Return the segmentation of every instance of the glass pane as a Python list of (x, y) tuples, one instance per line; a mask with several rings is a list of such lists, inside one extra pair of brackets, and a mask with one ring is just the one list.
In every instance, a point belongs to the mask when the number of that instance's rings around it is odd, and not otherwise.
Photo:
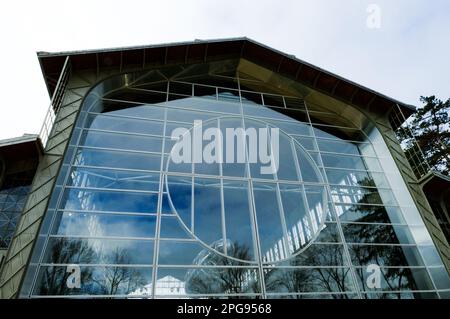
[(323, 153), (322, 156), (323, 164), (325, 167), (338, 168), (355, 169), (362, 170), (366, 170), (366, 165), (362, 157), (354, 156), (347, 156), (332, 154), (327, 154)]
[(303, 147), (307, 150), (309, 150), (316, 151), (317, 149), (313, 138), (300, 136), (294, 136), (293, 138)]
[(221, 294), (220, 298), (228, 296), (235, 298), (251, 296), (261, 291), (260, 287), (259, 272), (257, 268), (192, 268), (188, 269), (184, 268), (159, 268), (158, 273), (155, 294), (157, 298), (166, 297), (174, 297), (186, 295), (194, 295), (205, 296), (213, 294)]
[(46, 253), (43, 259), (43, 263), (64, 264), (121, 264), (125, 265), (130, 264), (146, 264), (151, 265), (153, 262), (153, 256), (154, 242), (151, 240), (129, 240), (107, 239), (91, 239), (75, 238), (51, 237), (49, 240)]
[(358, 171), (351, 171), (327, 168), (325, 170), (330, 184), (345, 185), (351, 186), (355, 186), (390, 187), (386, 180), (384, 174), (380, 173), (373, 173)]
[(110, 133), (94, 131), (83, 131), (80, 144), (84, 146), (107, 148), (122, 150), (124, 150), (154, 152), (162, 152), (162, 138), (156, 137), (143, 136), (114, 133)]
[(90, 188), (103, 188), (121, 190), (159, 191), (159, 180), (160, 178), (159, 173), (150, 173), (102, 169), (78, 167), (73, 168), (68, 180), (67, 185)]
[(253, 104), (262, 105), (262, 95), (259, 93), (252, 92), (248, 91), (241, 91), (242, 103), (249, 104)]
[(331, 192), (333, 201), (339, 203), (349, 203), (372, 204), (384, 204), (380, 196), (378, 189), (374, 188), (364, 188), (360, 187), (360, 188), (353, 187), (349, 188), (345, 187), (331, 187)]
[[(331, 125), (326, 125), (314, 124), (314, 129), (315, 135), (319, 138), (323, 138), (336, 140), (340, 141), (345, 140), (349, 141), (366, 142), (367, 140), (367, 136), (363, 134), (361, 130), (357, 129), (351, 128), (336, 127)], [(336, 115), (334, 114), (328, 119), (331, 119), (331, 124), (336, 121)], [(322, 115), (318, 115), (319, 118)]]
[(193, 85), (188, 83), (176, 82), (171, 81), (169, 84), (169, 92), (172, 93), (184, 95), (188, 95), (188, 96), (192, 95)]
[(163, 238), (167, 238), (188, 239), (192, 239), (188, 231), (178, 218), (174, 216), (162, 216), (161, 219), (161, 224), (160, 237)]
[(276, 184), (262, 183), (254, 183), (254, 199), (256, 207), (256, 211), (261, 250), (263, 256), (269, 254), (273, 255), (275, 261), (287, 258), (287, 253), (281, 217), (281, 213), (279, 209), (276, 188)]
[(278, 116), (288, 120), (290, 121), (284, 121), (268, 120), (267, 122), (278, 128), (284, 132), (288, 134), (311, 136), (311, 129), (309, 125), (305, 123), (298, 122), (292, 119), (277, 112), (271, 110), (271, 112), (273, 112), (277, 114), (281, 114)]
[(352, 204), (354, 205), (335, 205), (336, 211), (341, 221), (349, 221), (369, 223), (404, 223), (404, 222), (400, 208), (396, 207), (386, 207), (379, 205), (378, 206), (370, 205)]
[(281, 265), (286, 266), (341, 266), (348, 265), (344, 253), (343, 246), (340, 244), (319, 244), (314, 243), (309, 246), (303, 251), (299, 254), (290, 259), (285, 262), (281, 263)]
[(375, 264), (381, 266), (424, 266), (418, 250), (416, 246), (393, 246), (371, 245), (361, 245), (351, 244), (349, 248), (353, 264), (360, 266), (366, 266), (370, 264)]
[[(122, 87), (123, 89), (110, 92), (106, 95), (107, 98), (116, 100), (129, 101), (139, 103), (154, 104), (158, 104), (166, 101), (166, 91), (162, 92), (157, 92), (150, 90), (151, 86), (143, 86), (142, 88)], [(164, 84), (157, 87), (153, 87), (152, 89), (163, 89)]]
[(289, 180), (298, 181), (300, 176), (298, 176), (295, 162), (294, 157), (293, 149), (298, 148), (297, 144), (291, 145), (291, 138), (287, 137), (288, 136), (281, 134), (279, 141), (279, 166), (277, 174), (278, 179), (283, 180)]
[(347, 242), (352, 243), (379, 243), (400, 244), (410, 244), (414, 243), (414, 242), (410, 233), (407, 226), (378, 225), (358, 224), (343, 224), (342, 226), (344, 234)]
[(287, 293), (310, 292), (337, 292), (354, 291), (355, 289), (352, 283), (350, 269), (348, 268), (303, 268), (299, 269), (279, 268), (266, 268), (265, 276), (266, 290), (269, 293)]
[(305, 192), (302, 186), (291, 185), (287, 184), (280, 184), (280, 191), (287, 231), (289, 249), (292, 254), (308, 244), (319, 231), (324, 221), (324, 216), (320, 215), (316, 217), (314, 210), (315, 209), (308, 211), (305, 201), (307, 197)]
[(301, 178), (304, 182), (313, 183), (323, 183), (323, 178), (321, 175), (316, 163), (311, 156), (299, 147), (297, 145), (296, 149), (296, 153), (300, 170)]
[(326, 243), (341, 242), (342, 240), (340, 235), (336, 224), (334, 223), (325, 223), (319, 233), (316, 239), (315, 240), (316, 243)]
[(59, 212), (53, 233), (56, 234), (70, 236), (106, 236), (129, 237), (145, 237), (150, 238), (154, 237), (155, 233), (156, 216), (149, 216), (117, 214), (73, 213), (75, 212)]
[[(429, 290), (433, 289), (433, 286), (425, 268), (417, 268), (413, 269), (409, 268), (381, 268), (380, 291), (419, 290)], [(373, 290), (367, 286), (367, 280), (372, 272), (365, 271), (365, 268), (357, 268), (356, 272), (359, 285), (363, 291), (368, 290), (368, 291)]]
[(242, 128), (242, 120), (236, 118), (236, 119), (227, 118), (225, 119), (220, 119), (220, 127), (225, 141), (226, 138), (226, 143), (223, 154), (223, 158), (224, 162), (222, 166), (222, 172), (223, 176), (231, 176), (242, 177), (246, 176), (245, 150), (245, 144), (243, 139), (237, 133), (236, 129)]
[(287, 108), (290, 109), (305, 110), (305, 104), (303, 99), (296, 98), (292, 97), (285, 97), (285, 103)]
[[(172, 121), (183, 122), (187, 124), (185, 128), (190, 129), (194, 124), (194, 120), (199, 120), (206, 121), (212, 118), (219, 117), (215, 114), (210, 114), (203, 112), (184, 110), (171, 108), (167, 110), (167, 120)], [(188, 107), (189, 104), (187, 104), (190, 98), (187, 99), (179, 100), (171, 102), (171, 105), (178, 106)]]
[(367, 152), (368, 147), (370, 147), (370, 144), (366, 144), (344, 141), (332, 140), (322, 139), (318, 138), (317, 141), (320, 151), (325, 152), (341, 153), (345, 154), (354, 155), (363, 155), (358, 147), (363, 146), (366, 154), (363, 154), (367, 156), (370, 154), (374, 154), (371, 156), (375, 156), (374, 152), (370, 153)]
[(151, 296), (151, 290), (148, 285), (151, 284), (152, 272), (152, 268), (132, 267), (100, 267), (80, 266), (81, 288), (71, 288), (67, 282), (71, 273), (71, 268), (59, 266), (47, 266), (41, 267), (34, 292), (34, 295), (44, 295), (48, 296), (53, 295), (119, 295), (123, 297), (138, 295)]
[(222, 254), (216, 253), (223, 251), (223, 242), (218, 242), (208, 247), (206, 245), (202, 245), (197, 242), (193, 241), (160, 240), (159, 255), (158, 264), (163, 265), (186, 265), (209, 266), (232, 266), (247, 265), (250, 263), (230, 258)]
[(205, 243), (209, 245), (214, 246), (216, 242), (221, 241), (223, 246), (224, 235), (222, 227), (222, 211), (221, 204), (220, 179), (207, 179), (195, 178), (194, 193), (194, 234)]
[(160, 121), (143, 120), (139, 119), (122, 117), (111, 116), (99, 114), (91, 114), (88, 116), (89, 126), (91, 129), (95, 129), (112, 131), (123, 132), (146, 134), (157, 135), (162, 135), (163, 131), (164, 123)]
[(315, 232), (317, 231), (317, 227), (326, 219), (327, 213), (328, 208), (326, 204), (326, 189), (322, 186), (315, 186), (305, 185), (305, 191), (309, 209), (309, 215), (311, 219), (312, 231)]
[(437, 268), (429, 268), (429, 271), (433, 279), (434, 284), (435, 284), (437, 289), (448, 289), (450, 286), (450, 277), (445, 267), (439, 267)]
[(82, 148), (78, 150), (74, 162), (75, 165), (94, 166), (98, 166), (112, 168), (120, 168), (129, 169), (148, 170), (159, 171), (161, 163), (161, 155), (155, 154), (149, 154), (135, 153), (120, 151), (103, 150)]
[(251, 219), (251, 214), (249, 206), (249, 201), (248, 186), (247, 182), (236, 182), (224, 180), (224, 202), (226, 227), (227, 249), (226, 255), (242, 260), (254, 260), (253, 229)]
[(193, 220), (191, 214), (192, 201), (191, 197), (193, 196), (192, 183), (192, 177), (167, 176), (167, 183), (166, 185), (169, 196), (168, 198), (169, 202), (173, 207), (174, 213), (178, 215), (187, 228), (193, 229)]
[[(94, 108), (96, 109), (89, 110), (92, 112), (105, 113), (116, 115), (150, 119), (152, 120), (157, 119), (164, 119), (164, 109), (161, 107), (149, 105), (139, 105), (135, 103), (128, 103), (117, 101), (110, 101), (104, 100)], [(155, 96), (157, 104), (166, 100), (166, 94), (157, 93), (153, 95)]]
[(157, 194), (110, 191), (101, 191), (72, 189), (66, 189), (61, 204), (59, 208), (66, 210), (103, 211), (122, 212), (156, 213), (158, 196)]
[(263, 94), (264, 104), (264, 105), (274, 107), (285, 108), (283, 98), (282, 96), (267, 94)]
[(437, 299), (439, 298), (436, 292), (414, 292), (392, 293), (377, 293), (371, 292), (373, 293), (367, 293), (363, 294), (363, 298), (366, 299)]
[(194, 95), (200, 97), (205, 98), (216, 99), (216, 89), (215, 87), (205, 86), (197, 84), (194, 84)]

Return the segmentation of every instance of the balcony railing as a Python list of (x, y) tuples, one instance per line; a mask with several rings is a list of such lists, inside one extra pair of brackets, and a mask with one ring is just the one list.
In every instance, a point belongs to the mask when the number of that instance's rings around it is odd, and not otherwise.
[(42, 126), (39, 135), (42, 143), (45, 150), (47, 145), (48, 140), (51, 135), (56, 116), (60, 108), (65, 96), (66, 88), (70, 75), (71, 68), (70, 61), (69, 57), (66, 57), (63, 67), (60, 74), (48, 109)]
[[(403, 127), (405, 133), (406, 133), (410, 145), (405, 153), (407, 159), (410, 164), (415, 175), (419, 180), (428, 173), (432, 169), (426, 158), (413, 133), (410, 128), (406, 123), (407, 119), (402, 111), (398, 105), (395, 106), (389, 117), (392, 126), (398, 130)], [(402, 144), (406, 141), (400, 141), (402, 148), (404, 148)]]

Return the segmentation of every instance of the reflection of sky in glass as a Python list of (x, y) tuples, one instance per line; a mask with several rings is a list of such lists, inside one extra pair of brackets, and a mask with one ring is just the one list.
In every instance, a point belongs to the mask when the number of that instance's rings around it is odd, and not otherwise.
[[(258, 157), (256, 163), (249, 163), (252, 179), (286, 180), (297, 183), (298, 199), (294, 206), (297, 207), (299, 202), (306, 199), (311, 202), (311, 206), (295, 210), (287, 204), (285, 212), (277, 184), (259, 184), (255, 182), (253, 193), (256, 205), (256, 218), (258, 222), (258, 232), (253, 226), (250, 194), (248, 192), (248, 182), (244, 174), (246, 163), (224, 163), (221, 166), (217, 164), (197, 163), (193, 164), (195, 174), (206, 174), (212, 176), (234, 176), (245, 179), (241, 181), (233, 181), (224, 179), (195, 177), (193, 186), (191, 180), (171, 175), (178, 172), (190, 174), (193, 168), (188, 164), (179, 164), (169, 161), (168, 168), (167, 186), (174, 208), (184, 223), (198, 239), (209, 245), (218, 241), (229, 241), (245, 248), (250, 259), (255, 259), (255, 238), (259, 237), (263, 258), (272, 261), (282, 260), (299, 251), (312, 240), (322, 227), (325, 211), (323, 207), (325, 191), (322, 185), (307, 195), (300, 181), (312, 183), (322, 183), (322, 178), (314, 162), (300, 145), (282, 132), (279, 142), (279, 168), (277, 174), (261, 174), (260, 169), (263, 165)], [(224, 146), (228, 143), (226, 129), (243, 128), (242, 118), (225, 117), (203, 123), (203, 130), (220, 125)], [(245, 118), (245, 128), (264, 129), (268, 127), (265, 123)], [(228, 253), (226, 245), (220, 247), (226, 255), (232, 256)], [(298, 175), (297, 162), (303, 174)], [(227, 150), (225, 146), (224, 155), (225, 160)], [(271, 188), (271, 192), (266, 191), (267, 187)], [(237, 139), (234, 144), (237, 151)], [(234, 153), (234, 162), (238, 159)], [(203, 140), (203, 147), (207, 144)], [(247, 147), (250, 148), (247, 140)], [(317, 196), (312, 195), (316, 192)]]
[[(76, 150), (74, 164), (78, 166), (72, 169), (52, 227), (44, 262), (63, 263), (108, 264), (108, 267), (82, 267), (84, 273), (90, 272), (92, 277), (84, 282), (83, 291), (66, 291), (65, 294), (95, 294), (152, 295), (152, 271), (156, 234), (159, 233), (155, 292), (159, 296), (189, 293), (231, 293), (234, 289), (221, 283), (221, 278), (237, 274), (240, 293), (260, 293), (260, 283), (255, 269), (245, 268), (239, 274), (232, 266), (255, 265), (260, 251), (266, 290), (270, 293), (291, 293), (354, 290), (356, 282), (348, 285), (349, 261), (344, 252), (343, 232), (358, 281), (365, 278), (358, 272), (369, 263), (398, 267), (384, 274), (392, 287), (429, 289), (426, 272), (404, 270), (406, 266), (424, 266), (417, 247), (391, 245), (415, 243), (407, 227), (386, 225), (392, 222), (404, 224), (404, 219), (378, 162), (373, 147), (359, 129), (337, 129), (322, 123), (311, 128), (308, 123), (305, 109), (282, 112), (256, 104), (252, 100), (262, 102), (261, 95), (249, 92), (243, 93), (243, 108), (235, 91), (218, 89), (219, 96), (186, 97), (169, 95), (169, 101), (165, 103), (165, 93), (144, 92), (128, 95), (136, 101), (147, 103), (146, 98), (151, 96), (156, 105), (139, 105), (105, 100), (97, 104), (96, 112), (106, 111), (102, 115), (88, 114), (87, 128), (82, 133), (80, 147)], [(172, 130), (180, 126), (190, 128), (194, 120), (210, 121), (203, 128), (215, 126), (219, 116), (221, 130), (242, 126), (241, 109), (244, 115), (246, 127), (266, 127), (265, 122), (288, 133), (280, 138), (280, 166), (277, 176), (259, 174), (259, 165), (251, 164), (249, 173), (245, 164), (222, 164), (222, 180), (219, 165), (194, 165), (196, 177), (190, 177), (191, 165), (168, 166), (167, 184), (160, 189), (161, 154), (163, 138), (149, 135), (170, 135)], [(324, 183), (316, 167), (321, 167), (330, 186), (331, 196), (329, 204), (337, 214), (324, 207)], [(129, 269), (115, 291), (111, 282), (116, 264)], [(280, 96), (263, 96), (268, 105), (282, 106)], [(330, 114), (311, 114), (313, 121), (319, 123), (319, 116), (330, 119)], [(174, 143), (166, 138), (164, 151), (169, 153)], [(64, 285), (64, 277), (57, 275), (54, 283)], [(159, 226), (156, 216), (159, 207), (161, 215)], [(129, 267), (125, 265), (146, 265), (147, 268)], [(41, 267), (53, 275), (57, 270)], [(214, 94), (215, 88), (209, 87), (207, 95)], [(203, 268), (218, 265), (225, 267), (219, 269)], [(37, 284), (43, 286), (45, 279), (39, 279)], [(41, 294), (55, 294), (44, 289)], [(338, 269), (327, 268), (333, 266), (346, 266)], [(60, 275), (65, 273), (65, 268), (59, 268)], [(289, 272), (279, 266), (290, 266)], [(306, 270), (294, 266), (310, 266)], [(210, 174), (209, 178), (197, 174)]]
[(107, 211), (120, 212), (156, 213), (157, 209), (157, 194), (136, 193), (130, 192), (86, 190), (73, 189), (69, 189), (64, 193), (65, 200), (62, 208), (66, 210)]
[(57, 232), (57, 234), (72, 236), (103, 236), (126, 237), (140, 237), (153, 238), (155, 233), (156, 216), (123, 215), (113, 214), (115, 215), (63, 212)]

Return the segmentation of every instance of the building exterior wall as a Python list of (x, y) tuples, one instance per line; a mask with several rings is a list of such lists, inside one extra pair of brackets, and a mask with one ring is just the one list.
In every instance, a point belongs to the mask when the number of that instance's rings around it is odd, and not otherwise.
[[(70, 141), (75, 122), (84, 98), (89, 90), (95, 86), (99, 81), (117, 73), (117, 69), (103, 72), (83, 72), (72, 74), (68, 82), (63, 101), (56, 118), (53, 130), (49, 138), (45, 151), (45, 156), (40, 164), (32, 186), (31, 192), (25, 207), (24, 212), (0, 273), (0, 298), (14, 298), (18, 295), (41, 223), (45, 213), (62, 164), (62, 161)], [(376, 123), (377, 129), (381, 132), (386, 143), (427, 227), (436, 245), (447, 268), (450, 269), (450, 263), (449, 248), (421, 188), (415, 178), (390, 125), (386, 114), (379, 115), (374, 104), (373, 109), (361, 110), (367, 117)], [(119, 70), (123, 72), (134, 70), (130, 67), (130, 70)]]
[(62, 105), (57, 115), (52, 133), (48, 140), (44, 155), (37, 170), (28, 199), (14, 237), (3, 264), (0, 275), (0, 298), (14, 298), (19, 290), (33, 246), (55, 182), (72, 130), (82, 98), (92, 84), (81, 79), (74, 75), (70, 80)]

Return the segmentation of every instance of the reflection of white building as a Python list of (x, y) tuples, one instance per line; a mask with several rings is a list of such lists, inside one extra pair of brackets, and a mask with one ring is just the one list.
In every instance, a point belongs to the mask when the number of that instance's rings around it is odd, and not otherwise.
[(296, 252), (308, 244), (317, 233), (327, 226), (323, 225), (321, 229), (319, 229), (324, 213), (323, 208), (321, 203), (318, 203), (307, 212), (308, 213), (289, 229), (287, 229), (287, 244), (285, 238), (281, 238), (267, 251), (262, 255), (263, 262), (276, 262), (287, 258), (292, 254)]
[[(157, 296), (159, 296), (171, 298), (176, 296), (185, 295), (185, 282), (178, 279), (169, 275), (161, 278), (156, 281), (155, 294)], [(129, 294), (131, 296), (151, 296), (152, 292), (152, 285), (151, 283), (147, 285), (134, 291)]]

